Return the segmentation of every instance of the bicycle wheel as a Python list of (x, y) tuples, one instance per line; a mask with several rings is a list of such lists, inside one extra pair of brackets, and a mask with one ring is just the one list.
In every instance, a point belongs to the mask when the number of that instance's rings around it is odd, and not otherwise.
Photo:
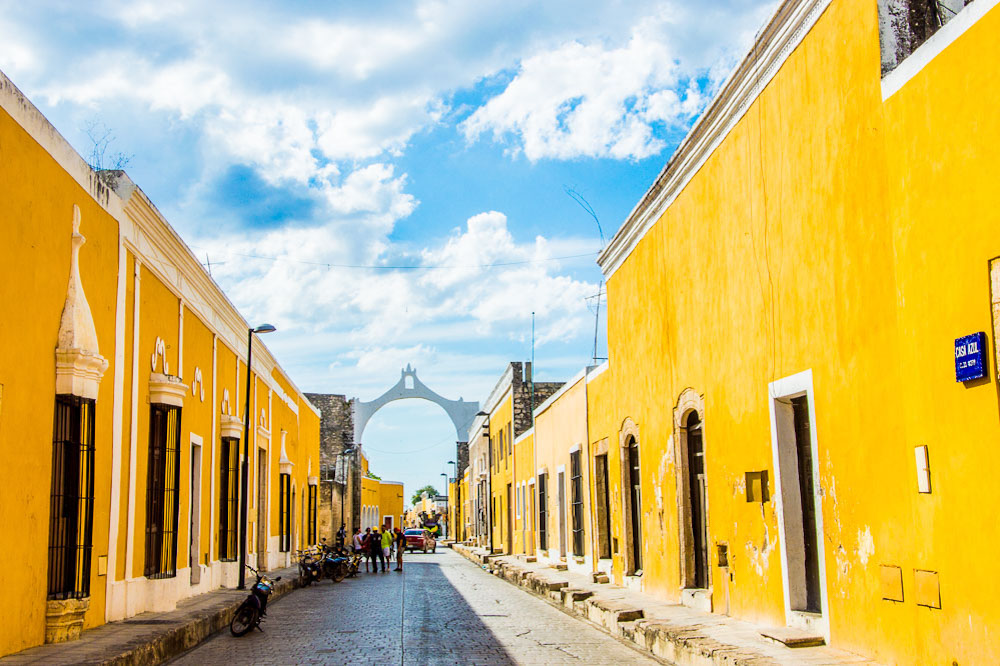
[(239, 637), (244, 635), (250, 631), (256, 626), (258, 618), (258, 611), (251, 603), (244, 602), (236, 611), (230, 624), (230, 629), (233, 636)]
[(336, 565), (332, 572), (331, 577), (334, 583), (338, 583), (343, 581), (347, 574), (347, 569), (345, 565), (341, 562)]

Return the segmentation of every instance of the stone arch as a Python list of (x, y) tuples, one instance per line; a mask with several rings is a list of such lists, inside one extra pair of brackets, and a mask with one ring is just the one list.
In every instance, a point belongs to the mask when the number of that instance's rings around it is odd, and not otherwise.
[[(681, 588), (691, 591), (683, 595), (682, 602), (710, 612), (713, 572), (710, 564), (711, 554), (710, 545), (706, 543), (704, 568), (705, 574), (705, 591), (696, 585), (695, 541), (689, 459), (689, 435), (688, 428), (693, 415), (697, 415), (697, 421), (700, 432), (702, 452), (706, 452), (708, 444), (705, 434), (705, 407), (704, 396), (689, 386), (679, 395), (673, 411), (673, 430), (676, 490), (675, 496), (677, 505), (679, 537), (679, 563)], [(704, 521), (707, 526), (709, 511), (707, 489), (704, 494)], [(704, 468), (705, 484), (707, 488), (707, 466), (705, 462), (707, 457), (703, 455), (702, 462)], [(705, 538), (709, 539), (707, 527)]]
[(389, 403), (399, 400), (416, 398), (430, 401), (440, 406), (448, 415), (456, 430), (457, 442), (468, 442), (468, 431), (479, 408), (479, 402), (464, 401), (461, 397), (457, 400), (448, 400), (430, 389), (420, 381), (415, 370), (408, 364), (401, 372), (400, 380), (382, 395), (372, 401), (364, 402), (356, 399), (352, 400), (354, 419), (354, 443), (362, 443), (362, 435), (367, 424), (377, 411)]

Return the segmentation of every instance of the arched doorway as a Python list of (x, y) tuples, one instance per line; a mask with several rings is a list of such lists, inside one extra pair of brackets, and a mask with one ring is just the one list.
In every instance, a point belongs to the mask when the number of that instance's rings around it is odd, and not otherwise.
[(690, 509), (687, 513), (688, 523), (687, 528), (690, 532), (692, 540), (693, 560), (692, 573), (689, 587), (704, 589), (708, 587), (708, 559), (707, 504), (705, 478), (704, 446), (702, 432), (702, 422), (697, 412), (693, 410), (688, 413), (685, 423), (686, 443), (687, 454), (686, 461), (688, 484), (688, 501)]
[(626, 575), (636, 575), (641, 574), (643, 566), (641, 468), (638, 427), (629, 417), (624, 423), (621, 432), (621, 462), (623, 497), (625, 521), (625, 563)]

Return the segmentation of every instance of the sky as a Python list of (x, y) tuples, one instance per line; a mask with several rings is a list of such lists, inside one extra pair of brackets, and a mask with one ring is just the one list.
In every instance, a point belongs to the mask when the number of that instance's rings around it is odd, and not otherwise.
[[(419, 0), (374, 3), (97, 0), (89, 3), (0, 0), (0, 67), (94, 167), (123, 167), (167, 218), (249, 322), (276, 325), (263, 340), (300, 389), (372, 400), (398, 381), (400, 369), (411, 363), (424, 383), (448, 399), (484, 400), (510, 361), (534, 358), (537, 380), (563, 381), (593, 361), (596, 327), (598, 356), (607, 356), (603, 316), (594, 321), (602, 280), (595, 256), (626, 218), (749, 45), (775, 4), (750, 0), (562, 2)], [(439, 406), (410, 399), (385, 406), (368, 424), (363, 444), (374, 472), (414, 490), (429, 482), (439, 488), (455, 454), (455, 429)]]

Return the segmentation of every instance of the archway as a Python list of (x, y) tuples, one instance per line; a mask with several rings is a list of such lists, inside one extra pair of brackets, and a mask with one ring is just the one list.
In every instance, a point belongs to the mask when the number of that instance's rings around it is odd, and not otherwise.
[(456, 430), (456, 441), (463, 442), (468, 441), (468, 431), (479, 408), (478, 401), (470, 402), (464, 401), (461, 397), (457, 400), (448, 400), (430, 389), (419, 380), (416, 370), (408, 364), (406, 368), (401, 370), (401, 376), (396, 385), (374, 400), (367, 402), (356, 399), (352, 401), (353, 410), (354, 436), (355, 443), (361, 443), (364, 430), (373, 415), (385, 405), (398, 400), (418, 398), (430, 401), (440, 406), (447, 413)]

